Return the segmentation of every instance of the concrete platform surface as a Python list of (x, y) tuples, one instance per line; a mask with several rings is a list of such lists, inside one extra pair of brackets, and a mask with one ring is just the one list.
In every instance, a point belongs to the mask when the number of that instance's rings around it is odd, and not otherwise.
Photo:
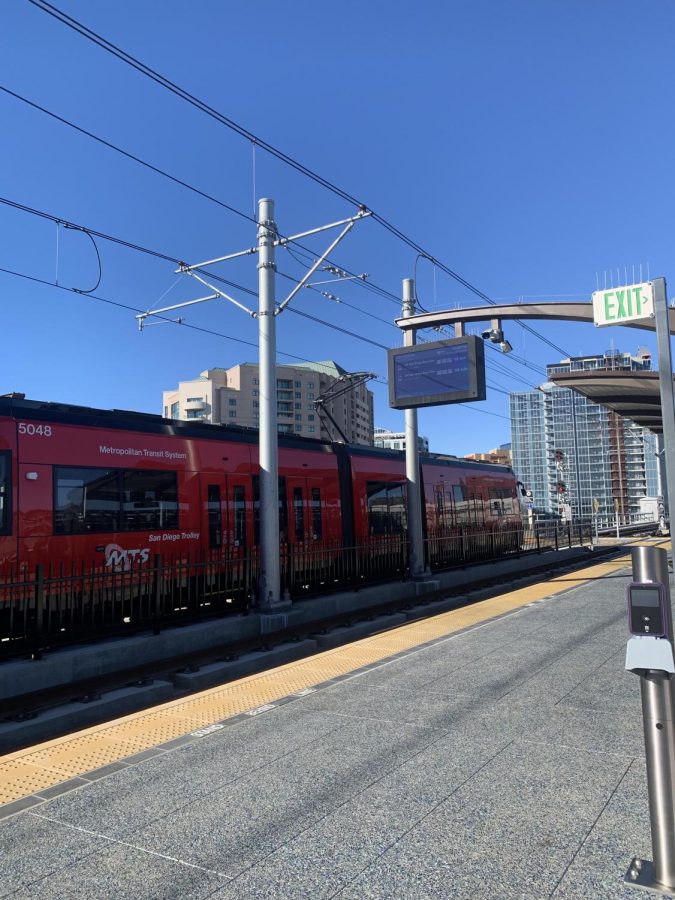
[(352, 900), (371, 898), (625, 898), (647, 896), (622, 883), (632, 856), (652, 858), (638, 678), (624, 672), (626, 571), (614, 574), (359, 671), (343, 679), (204, 733), (202, 738), (126, 765), (114, 764), (97, 779), (23, 810), (0, 822), (0, 898), (338, 898)]

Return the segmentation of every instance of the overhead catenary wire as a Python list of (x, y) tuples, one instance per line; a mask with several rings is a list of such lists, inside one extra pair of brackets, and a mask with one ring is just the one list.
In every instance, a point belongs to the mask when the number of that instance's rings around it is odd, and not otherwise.
[[(140, 308), (91, 293), (85, 293), (75, 288), (57, 284), (51, 281), (34, 276), (5, 267), (0, 267), (0, 272), (7, 275), (76, 295), (87, 300), (92, 300), (135, 313), (144, 312)], [(156, 316), (161, 320), (194, 331), (255, 348), (259, 347), (257, 343), (240, 338), (211, 329), (191, 324), (183, 320), (172, 319), (161, 315)], [(316, 361), (278, 349), (278, 355), (303, 363), (315, 363)], [(509, 420), (506, 416), (487, 410), (483, 410), (470, 404), (463, 404), (461, 408)], [(387, 386), (388, 381), (377, 378), (376, 383)]]
[(98, 272), (97, 279), (93, 287), (88, 289), (73, 289), (82, 294), (89, 294), (97, 290), (101, 282), (103, 272), (101, 258), (95, 239), (88, 230), (82, 227), (79, 228), (65, 223), (64, 227), (74, 230), (80, 231), (86, 235), (90, 240), (93, 246), (96, 256), (98, 268)]
[[(198, 188), (184, 180), (145, 160), (133, 153), (103, 138), (14, 91), (0, 85), (0, 91), (20, 101), (99, 143), (182, 187), (255, 225), (258, 221), (253, 217), (209, 193)], [(399, 301), (394, 293), (370, 281), (359, 280), (359, 283), (368, 290), (398, 305)], [(308, 256), (312, 253), (296, 240), (295, 245), (305, 251)], [(344, 266), (340, 266), (347, 274), (352, 275)]]
[[(290, 308), (294, 313), (319, 323), (327, 327), (387, 350), (392, 349), (385, 345), (360, 335), (295, 308)], [(536, 389), (536, 387), (515, 373), (511, 372), (503, 366), (493, 361), (486, 360), (486, 367), (498, 374), (502, 374), (506, 377), (518, 381), (532, 389)], [(340, 304), (348, 306), (363, 314), (367, 315), (392, 328), (399, 331), (395, 323), (373, 316), (366, 311), (340, 300)], [(297, 279), (292, 276), (282, 272), (277, 272), (281, 276), (297, 284)], [(488, 385), (493, 389), (503, 393), (508, 393), (493, 385)], [(317, 288), (308, 284), (306, 287), (320, 294)], [(420, 343), (427, 343), (425, 339), (420, 339)]]
[(252, 223), (257, 225), (255, 218), (248, 215), (205, 191), (196, 187), (153, 164), (82, 127), (0, 84), (0, 91), (16, 99), (61, 123), (153, 172), (162, 176), (190, 191), (234, 214)]
[[(368, 205), (273, 145), (258, 136), (124, 50), (45, 0), (27, 0), (33, 5), (62, 23), (154, 82), (242, 137), (251, 142), (301, 174), (352, 205), (369, 209)], [(449, 266), (427, 251), (417, 242), (379, 213), (371, 210), (373, 219), (391, 234), (415, 251), (428, 259), (443, 272), (488, 304), (495, 305), (495, 301)], [(515, 320), (521, 327), (564, 356), (570, 356), (570, 354), (526, 323)]]
[[(4, 197), (0, 197), (0, 204), (10, 207), (42, 219), (61, 224), (65, 227), (85, 232), (89, 235), (123, 247), (173, 264), (178, 266), (183, 264), (183, 260), (165, 253), (80, 224), (71, 222), (60, 216), (22, 204)], [(257, 292), (238, 283), (212, 273), (210, 277), (214, 280), (253, 296), (257, 296)]]
[[(62, 217), (0, 197), (0, 203), (43, 219), (62, 224), (66, 227), (84, 232), (90, 236), (95, 247), (99, 261), (98, 249), (92, 235), (136, 251), (180, 265), (179, 260), (166, 254), (66, 220)], [(31, 276), (23, 275), (12, 270), (0, 268), (0, 271), (26, 278), (39, 283), (80, 294), (91, 296), (98, 300), (139, 313), (146, 311), (117, 302), (109, 301), (93, 294), (101, 280), (101, 270), (95, 287), (87, 291), (77, 288), (61, 285)], [(386, 345), (289, 306), (293, 313), (343, 334), (377, 347), (386, 351), (391, 349)], [(242, 343), (257, 347), (253, 342), (233, 338), (214, 331), (163, 317), (155, 314), (156, 318)], [(257, 296), (256, 291), (225, 279), (212, 275), (214, 279), (243, 291), (253, 296)], [(508, 392), (495, 385), (490, 384), (491, 389), (508, 396)], [(294, 357), (306, 362), (311, 361), (300, 357)]]
[[(198, 188), (126, 150), (15, 92), (0, 85), (0, 91), (5, 93), (112, 150), (181, 186), (254, 224), (257, 220), (229, 204)], [(363, 287), (398, 306), (400, 301), (393, 293), (370, 281), (354, 275), (347, 270), (341, 270)], [(289, 243), (283, 246), (297, 261), (302, 256), (306, 260), (312, 259), (314, 254), (296, 241), (296, 245), (293, 249)], [(396, 327), (394, 323), (383, 319), (340, 298), (341, 304), (376, 320)], [(529, 362), (515, 355), (510, 355), (509, 361), (537, 370)], [(212, 276), (224, 283), (245, 291), (252, 295), (256, 293), (228, 280)], [(80, 229), (88, 235), (94, 244), (98, 257), (98, 249), (90, 231), (81, 226)], [(101, 265), (99, 256), (99, 280), (93, 290), (97, 289), (101, 276)], [(424, 255), (418, 253), (415, 263), (415, 275), (418, 261)], [(58, 235), (57, 237), (57, 270), (58, 268)], [(418, 300), (418, 304), (422, 310), (426, 310)], [(57, 221), (57, 234), (61, 222)], [(108, 240), (113, 240), (112, 236), (104, 236)], [(29, 209), (17, 204), (17, 208)], [(434, 265), (434, 279), (436, 269)]]
[[(0, 197), (0, 204), (4, 204), (10, 207), (49, 221), (58, 222), (68, 227), (85, 232), (129, 249), (171, 262), (176, 265), (180, 265), (181, 261), (177, 258), (156, 250), (151, 249), (125, 240), (75, 223), (69, 222), (62, 217), (18, 203), (7, 198)], [(379, 344), (354, 332), (333, 325), (308, 314), (303, 314), (298, 311), (298, 313), (321, 324), (380, 347), (387, 349), (386, 345)], [(212, 274), (210, 278), (253, 296), (257, 296), (257, 292), (237, 283)], [(288, 308), (295, 312), (293, 306)], [(136, 310), (141, 313), (146, 310)]]

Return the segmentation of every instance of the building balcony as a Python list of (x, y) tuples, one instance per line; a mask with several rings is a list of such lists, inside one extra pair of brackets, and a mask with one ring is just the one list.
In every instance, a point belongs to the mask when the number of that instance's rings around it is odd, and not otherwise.
[(185, 409), (190, 410), (202, 410), (206, 409), (207, 405), (206, 401), (201, 398), (194, 398), (185, 400)]

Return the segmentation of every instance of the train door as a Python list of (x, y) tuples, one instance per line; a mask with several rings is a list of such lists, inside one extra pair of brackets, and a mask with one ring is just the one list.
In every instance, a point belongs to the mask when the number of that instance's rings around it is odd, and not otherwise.
[(325, 526), (325, 502), (320, 479), (308, 477), (296, 477), (288, 476), (286, 480), (289, 517), (287, 554), (283, 567), (285, 571), (286, 582), (292, 595), (297, 595), (312, 588), (316, 588), (326, 583), (327, 575), (330, 565), (323, 542)]
[(287, 477), (288, 507), (290, 513), (289, 520), (289, 541), (296, 543), (305, 543), (323, 540), (325, 520), (325, 500), (322, 494), (321, 480), (307, 477)]
[(209, 553), (231, 557), (240, 557), (245, 556), (252, 542), (252, 525), (250, 513), (252, 506), (252, 487), (248, 479), (232, 476), (215, 475), (207, 476), (205, 485), (206, 497), (206, 528)]
[(252, 486), (250, 479), (235, 476), (209, 475), (204, 479), (207, 544), (210, 562), (203, 569), (203, 591), (226, 604), (233, 604), (243, 609), (247, 607), (255, 576), (255, 555), (252, 547), (253, 527), (251, 511), (253, 507)]

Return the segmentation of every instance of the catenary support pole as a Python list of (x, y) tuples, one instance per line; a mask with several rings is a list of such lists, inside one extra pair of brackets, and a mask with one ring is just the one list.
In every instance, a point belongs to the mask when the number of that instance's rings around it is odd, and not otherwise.
[(260, 561), (259, 604), (262, 612), (271, 612), (280, 605), (280, 568), (278, 460), (276, 363), (275, 278), (276, 271), (274, 242), (276, 238), (276, 228), (274, 220), (274, 200), (261, 198), (258, 203), (259, 291), (259, 449), (260, 473)]
[[(417, 409), (405, 409), (405, 445), (408, 512), (408, 526), (410, 553), (410, 574), (413, 579), (423, 578), (425, 574), (423, 534), (422, 528), (420, 471), (419, 458)], [(415, 314), (415, 288), (413, 279), (403, 279), (402, 317), (408, 317)], [(414, 329), (407, 329), (404, 335), (404, 347), (414, 346), (416, 342), (416, 333)]]
[(675, 413), (671, 345), (668, 316), (667, 290), (665, 278), (657, 278), (652, 281), (656, 328), (661, 407), (663, 426), (664, 466), (666, 478), (666, 488), (667, 506), (670, 524), (669, 529), (672, 536), (672, 515), (675, 511)]

